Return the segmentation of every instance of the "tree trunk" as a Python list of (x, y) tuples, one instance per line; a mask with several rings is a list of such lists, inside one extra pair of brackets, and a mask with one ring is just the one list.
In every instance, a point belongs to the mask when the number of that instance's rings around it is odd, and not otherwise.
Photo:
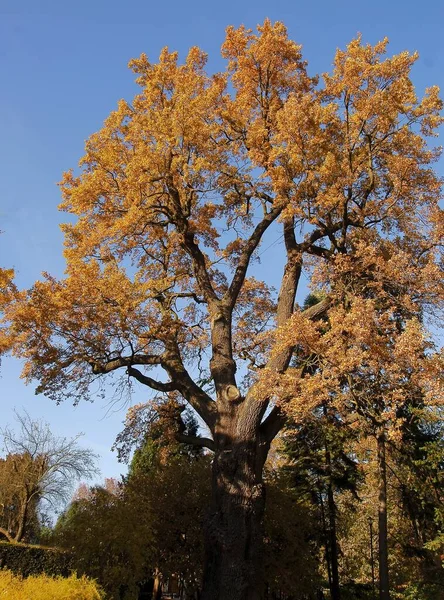
[(212, 478), (212, 502), (206, 529), (206, 553), (202, 596), (202, 600), (262, 600), (264, 593), (264, 589), (261, 565), (262, 557), (263, 532), (262, 528), (265, 502), (265, 495), (262, 477), (263, 460), (259, 458), (259, 454), (256, 442), (236, 442), (221, 445), (215, 450)]
[(162, 593), (162, 587), (160, 574), (158, 570), (156, 569), (154, 577), (154, 582), (152, 596), (153, 600), (160, 600)]
[(332, 581), (331, 562), (329, 545), (329, 538), (327, 528), (323, 497), (322, 496), (322, 488), (320, 485), (319, 490), (319, 497), (321, 512), (321, 516), (323, 533), (323, 537), (325, 541), (325, 556), (326, 562), (329, 587), (330, 591), (332, 590)]
[(28, 510), (28, 504), (29, 500), (27, 495), (23, 502), (22, 506), (20, 510), (19, 515), (18, 525), (16, 533), (14, 537), (14, 541), (18, 543), (21, 542), (23, 537), (25, 528)]
[(331, 559), (331, 587), (330, 591), (332, 600), (340, 600), (340, 587), (339, 582), (338, 559), (338, 549), (336, 529), (336, 507), (331, 480), (328, 483), (327, 495), (328, 499), (329, 515), (329, 535)]
[(388, 535), (387, 512), (387, 488), (386, 465), (385, 432), (378, 432), (377, 441), (378, 471), (378, 512), (378, 527), (379, 549), (378, 553), (379, 565), (379, 594), (380, 600), (390, 600), (389, 583), (388, 556)]
[[(336, 527), (336, 507), (333, 488), (332, 463), (331, 455), (327, 439), (325, 439), (325, 457), (328, 477), (327, 484), (327, 498), (329, 521), (329, 527), (328, 536), (330, 548), (331, 568), (331, 578), (329, 578), (331, 600), (340, 600), (340, 587), (339, 580), (338, 557), (338, 549)], [(324, 418), (331, 423), (331, 416), (325, 402), (323, 408)]]

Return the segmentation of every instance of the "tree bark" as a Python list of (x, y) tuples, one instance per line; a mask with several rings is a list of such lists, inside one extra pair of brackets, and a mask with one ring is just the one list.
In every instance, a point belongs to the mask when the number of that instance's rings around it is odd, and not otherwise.
[(203, 585), (202, 600), (262, 600), (264, 593), (264, 586), (262, 572), (263, 519), (265, 503), (265, 494), (262, 476), (263, 460), (255, 442), (236, 441), (226, 446), (222, 444), (216, 448), (213, 464), (212, 483), (212, 502), (206, 529), (206, 560)]
[(329, 536), (331, 556), (331, 596), (332, 600), (340, 600), (340, 586), (339, 581), (338, 558), (338, 549), (336, 529), (336, 507), (331, 480), (328, 484), (327, 494), (329, 511)]
[(320, 486), (319, 491), (319, 500), (320, 504), (322, 525), (323, 533), (323, 537), (325, 541), (325, 556), (326, 562), (329, 587), (330, 591), (332, 590), (332, 581), (331, 562), (329, 545), (329, 537), (327, 529), (326, 519), (324, 506), (324, 502), (322, 496), (322, 486)]
[(14, 537), (14, 541), (18, 543), (21, 542), (24, 534), (28, 510), (28, 506), (29, 500), (27, 495), (23, 502), (23, 504), (20, 510), (19, 517), (18, 527), (16, 533)]
[(160, 600), (162, 593), (162, 587), (160, 575), (157, 569), (156, 569), (154, 577), (154, 583), (152, 595), (153, 600)]
[(326, 442), (326, 447), (325, 451), (328, 474), (327, 491), (327, 496), (329, 519), (329, 539), (331, 563), (331, 580), (330, 591), (332, 600), (340, 600), (340, 587), (339, 580), (338, 557), (338, 549), (336, 529), (336, 506), (334, 497), (332, 477), (331, 455)]
[(378, 528), (379, 548), (378, 552), (379, 568), (379, 594), (380, 600), (390, 600), (388, 558), (388, 533), (387, 510), (387, 487), (386, 464), (385, 432), (380, 431), (377, 436), (378, 477)]
[[(332, 461), (331, 454), (327, 439), (325, 441), (325, 457), (328, 477), (327, 484), (327, 497), (329, 517), (329, 538), (331, 558), (331, 573), (330, 592), (332, 600), (340, 600), (340, 586), (339, 579), (338, 556), (338, 548), (336, 528), (336, 506), (333, 488)], [(326, 420), (331, 421), (327, 407), (324, 403), (323, 410)]]

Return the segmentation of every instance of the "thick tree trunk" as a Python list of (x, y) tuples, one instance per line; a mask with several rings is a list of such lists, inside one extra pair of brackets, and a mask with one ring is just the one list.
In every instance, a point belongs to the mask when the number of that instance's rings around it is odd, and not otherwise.
[(385, 433), (379, 432), (377, 438), (378, 474), (378, 512), (378, 527), (379, 549), (378, 555), (379, 561), (379, 594), (380, 600), (390, 600), (389, 583), (388, 554), (388, 534), (387, 511), (387, 487), (386, 464)]
[(206, 533), (206, 560), (203, 585), (202, 600), (262, 600), (264, 592), (264, 586), (261, 567), (262, 557), (263, 531), (262, 527), (265, 503), (264, 485), (262, 479), (262, 461), (258, 459), (256, 443), (234, 442), (228, 446), (216, 449), (213, 463), (212, 502)]

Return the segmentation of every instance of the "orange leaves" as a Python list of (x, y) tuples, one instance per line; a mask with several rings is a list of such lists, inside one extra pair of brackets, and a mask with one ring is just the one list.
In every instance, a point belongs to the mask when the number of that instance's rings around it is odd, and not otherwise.
[(277, 114), (282, 107), (289, 93), (293, 91), (299, 95), (311, 88), (312, 82), (307, 76), (301, 54), (301, 47), (288, 39), (286, 27), (281, 23), (272, 24), (267, 18), (262, 26), (258, 26), (258, 36), (242, 26), (235, 30), (232, 26), (227, 29), (226, 39), (222, 47), (222, 55), (229, 60), (228, 69), (236, 94), (233, 100), (226, 99), (230, 116), (227, 120), (235, 131), (244, 129), (246, 137), (245, 141), (249, 158), (255, 165), (268, 168), (272, 166), (269, 153), (273, 143)]
[(226, 38), (222, 48), (222, 57), (229, 59), (228, 68), (233, 74), (232, 79), (234, 85), (240, 96), (250, 103), (263, 103), (276, 98), (278, 92), (287, 92), (301, 83), (297, 79), (305, 76), (305, 64), (302, 59), (301, 46), (288, 39), (286, 27), (280, 21), (273, 24), (267, 18), (263, 24), (257, 27), (259, 36), (242, 26), (237, 29), (229, 26), (226, 31)]
[[(3, 310), (12, 300), (18, 293), (17, 289), (13, 283), (14, 273), (14, 269), (4, 269), (0, 268), (0, 310)], [(0, 356), (10, 348), (14, 341), (5, 328), (0, 327)]]
[(7, 302), (10, 297), (14, 292), (16, 288), (13, 283), (14, 273), (14, 269), (6, 269), (0, 268), (0, 307)]
[[(235, 386), (235, 359), (250, 365), (251, 380), (258, 380), (250, 395), (286, 402), (290, 396), (293, 412), (337, 394), (343, 404), (355, 402), (356, 381), (383, 381), (399, 399), (403, 385), (400, 369), (426, 371), (421, 356), (429, 351), (418, 324), (425, 308), (436, 307), (443, 297), (442, 274), (435, 248), (442, 238), (441, 181), (432, 168), (441, 151), (429, 148), (425, 136), (434, 135), (442, 120), (438, 88), (429, 88), (419, 100), (409, 75), (417, 54), (386, 55), (387, 39), (374, 46), (363, 44), (359, 36), (335, 56), (333, 72), (321, 83), (308, 77), (300, 46), (288, 38), (285, 25), (267, 20), (254, 31), (229, 26), (221, 52), (227, 63), (225, 72), (211, 75), (206, 72), (207, 56), (200, 48), (192, 47), (184, 61), (165, 47), (156, 63), (143, 54), (130, 62), (141, 90), (131, 103), (121, 100), (99, 131), (88, 139), (79, 172), (67, 171), (60, 185), (63, 197), (61, 209), (76, 215), (77, 222), (64, 225), (67, 276), (60, 282), (48, 277), (26, 293), (1, 296), (11, 327), (2, 337), (28, 362), (26, 376), (39, 378), (43, 386), (60, 395), (67, 380), (82, 392), (95, 375), (117, 366), (162, 364), (200, 410), (208, 398), (185, 378), (181, 360), (194, 369), (197, 363), (207, 379), (209, 367)], [(273, 333), (277, 307), (274, 293), (264, 280), (251, 277), (251, 267), (268, 229), (283, 226), (286, 267), (279, 296), (282, 318), (291, 315), (299, 281), (298, 268), (311, 264), (312, 284), (327, 292), (332, 303), (328, 316), (314, 323), (297, 311), (282, 328)], [(277, 356), (285, 358), (273, 364), (291, 365), (280, 374), (265, 365)], [(0, 285), (9, 291), (8, 275), (3, 275)]]

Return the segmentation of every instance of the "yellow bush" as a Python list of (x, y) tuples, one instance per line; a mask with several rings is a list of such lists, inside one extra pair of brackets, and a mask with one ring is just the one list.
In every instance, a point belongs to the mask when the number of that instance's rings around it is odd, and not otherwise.
[(24, 578), (14, 575), (10, 571), (4, 570), (0, 570), (0, 600), (105, 600), (104, 594), (100, 587), (93, 581), (85, 577), (79, 578), (74, 574), (68, 578), (58, 577), (50, 577), (46, 575), (31, 576)]

